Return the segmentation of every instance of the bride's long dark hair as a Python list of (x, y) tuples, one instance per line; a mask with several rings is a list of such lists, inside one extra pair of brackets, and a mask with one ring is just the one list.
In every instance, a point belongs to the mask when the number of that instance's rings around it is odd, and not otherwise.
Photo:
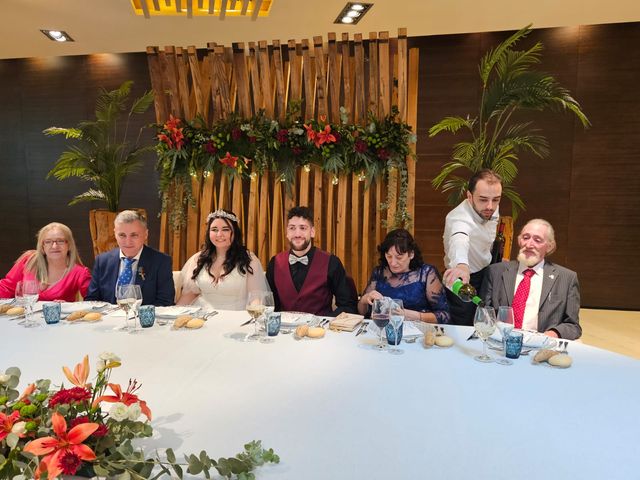
[(237, 267), (240, 273), (244, 275), (248, 273), (253, 274), (253, 270), (250, 266), (251, 259), (247, 250), (242, 241), (242, 234), (237, 221), (232, 218), (237, 218), (233, 212), (226, 210), (218, 210), (210, 215), (208, 220), (204, 243), (199, 254), (196, 267), (193, 272), (192, 278), (194, 281), (202, 269), (206, 268), (207, 273), (215, 280), (215, 277), (211, 274), (210, 269), (217, 255), (216, 248), (210, 238), (210, 230), (212, 222), (217, 219), (221, 219), (233, 230), (233, 238), (230, 247), (227, 251), (225, 260), (223, 266), (223, 272), (219, 279), (221, 279), (231, 272)]

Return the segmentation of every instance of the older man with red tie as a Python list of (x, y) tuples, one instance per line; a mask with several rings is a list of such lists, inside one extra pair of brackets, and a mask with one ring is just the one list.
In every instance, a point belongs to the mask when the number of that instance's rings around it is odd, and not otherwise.
[(480, 295), (489, 307), (512, 306), (514, 311), (514, 327), (542, 332), (549, 336), (573, 340), (579, 338), (582, 332), (579, 322), (580, 296), (577, 274), (567, 268), (557, 265), (546, 259), (556, 248), (554, 229), (547, 220), (533, 219), (524, 226), (518, 237), (519, 253), (516, 261), (498, 263), (490, 266), (485, 276)]

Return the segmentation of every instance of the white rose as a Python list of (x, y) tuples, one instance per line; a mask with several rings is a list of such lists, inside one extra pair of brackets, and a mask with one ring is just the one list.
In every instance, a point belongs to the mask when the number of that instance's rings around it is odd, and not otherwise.
[(11, 377), (10, 375), (6, 374), (0, 374), (0, 384), (3, 384), (8, 382)]
[(135, 421), (136, 420), (140, 417), (141, 413), (141, 408), (139, 404), (138, 403), (134, 403), (128, 407), (129, 409), (129, 414), (128, 416), (129, 420)]
[(26, 431), (26, 422), (22, 421), (14, 424), (12, 428), (11, 433), (13, 433), (19, 436), (25, 435)]
[(122, 421), (128, 419), (129, 415), (129, 408), (123, 403), (117, 402), (119, 403), (114, 403), (110, 410), (109, 414), (111, 418), (112, 418), (116, 421)]

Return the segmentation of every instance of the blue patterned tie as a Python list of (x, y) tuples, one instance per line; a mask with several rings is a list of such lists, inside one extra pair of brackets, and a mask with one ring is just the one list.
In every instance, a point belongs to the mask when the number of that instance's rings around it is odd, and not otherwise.
[(123, 285), (127, 285), (131, 284), (132, 279), (133, 275), (132, 266), (135, 260), (134, 258), (124, 258), (124, 266), (118, 278), (116, 286)]

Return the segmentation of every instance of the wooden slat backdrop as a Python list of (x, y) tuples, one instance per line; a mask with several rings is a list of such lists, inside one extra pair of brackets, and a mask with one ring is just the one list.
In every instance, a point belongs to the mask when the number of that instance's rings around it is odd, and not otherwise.
[[(283, 120), (290, 102), (301, 102), (304, 119), (326, 117), (327, 121), (339, 123), (341, 106), (346, 107), (349, 121), (365, 124), (369, 111), (379, 118), (390, 113), (392, 105), (398, 105), (401, 118), (417, 130), (418, 51), (407, 47), (407, 32), (403, 27), (396, 38), (390, 38), (388, 32), (370, 33), (368, 42), (358, 33), (350, 41), (349, 34), (342, 34), (340, 42), (335, 33), (328, 33), (326, 42), (321, 36), (281, 45), (280, 41), (264, 42), (234, 43), (231, 48), (209, 42), (206, 50), (168, 46), (161, 50), (156, 47), (147, 48), (152, 87), (155, 94), (156, 119), (161, 124), (170, 114), (189, 121), (200, 115), (208, 124), (228, 117), (233, 111), (246, 118), (263, 109), (269, 118)], [(174, 269), (179, 269), (191, 254), (197, 251), (205, 235), (206, 215), (216, 208), (231, 208), (241, 219), (247, 247), (255, 252), (265, 266), (272, 256), (286, 248), (285, 221), (287, 210), (296, 204), (313, 206), (316, 231), (315, 245), (338, 255), (361, 291), (364, 287), (377, 258), (376, 246), (387, 233), (382, 221), (392, 222), (396, 209), (398, 182), (396, 172), (391, 172), (388, 179), (377, 179), (367, 190), (357, 174), (335, 176), (313, 166), (299, 170), (292, 196), (287, 195), (285, 186), (271, 171), (259, 176), (254, 173), (250, 180), (243, 182), (218, 174), (192, 179), (192, 186), (195, 205), (188, 208), (186, 226), (176, 231), (172, 230), (164, 213), (161, 223), (160, 249), (172, 253)], [(409, 159), (408, 210), (413, 214), (415, 194), (415, 162)], [(391, 192), (392, 201), (385, 213), (378, 207), (387, 200), (387, 191)], [(171, 201), (179, 201), (184, 192), (173, 192)]]

